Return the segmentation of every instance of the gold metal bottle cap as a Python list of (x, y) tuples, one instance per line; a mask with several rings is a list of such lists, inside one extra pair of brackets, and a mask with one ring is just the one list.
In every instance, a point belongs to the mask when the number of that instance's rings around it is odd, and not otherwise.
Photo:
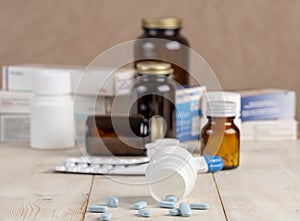
[(148, 61), (150, 62), (141, 62), (137, 63), (137, 72), (140, 74), (154, 74), (152, 75), (159, 74), (172, 74), (173, 72), (173, 68), (172, 70), (171, 65), (170, 63), (162, 62), (152, 62)]
[(150, 28), (167, 29), (176, 29), (181, 28), (181, 23), (182, 25), (181, 19), (173, 17), (167, 17), (165, 18), (144, 18), (142, 21), (143, 27), (146, 28)]

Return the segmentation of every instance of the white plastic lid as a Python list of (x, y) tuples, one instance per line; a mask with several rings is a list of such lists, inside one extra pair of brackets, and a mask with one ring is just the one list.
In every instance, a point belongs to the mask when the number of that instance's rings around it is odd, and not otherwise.
[(234, 117), (236, 114), (236, 104), (233, 102), (215, 101), (211, 101), (213, 102), (207, 102), (206, 107), (207, 105), (207, 116), (220, 117)]
[(33, 80), (33, 91), (35, 94), (42, 95), (63, 95), (70, 94), (71, 92), (71, 86), (70, 73), (65, 71), (53, 70), (46, 70), (48, 71), (43, 71), (35, 74)]
[(240, 117), (241, 101), (241, 96), (239, 93), (224, 91), (209, 91), (203, 96), (202, 109), (202, 113), (205, 117), (207, 114), (207, 102), (217, 101), (221, 101), (226, 102), (226, 101), (233, 102), (236, 104), (235, 111), (235, 116)]

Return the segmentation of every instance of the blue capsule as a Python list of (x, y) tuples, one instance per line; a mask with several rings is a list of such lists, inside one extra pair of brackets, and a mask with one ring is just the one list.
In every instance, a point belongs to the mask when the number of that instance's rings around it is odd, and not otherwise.
[(182, 215), (183, 216), (188, 217), (192, 215), (192, 211), (189, 204), (187, 203), (180, 203), (179, 208)]
[(103, 212), (100, 216), (100, 218), (102, 221), (106, 221), (111, 219), (112, 215), (112, 213), (106, 212), (104, 214)]
[(205, 162), (206, 160), (208, 167), (208, 171), (206, 172), (210, 173), (211, 172), (215, 172), (223, 169), (224, 165), (223, 159), (218, 156), (204, 156)]
[(176, 204), (177, 200), (177, 197), (173, 195), (167, 195), (166, 197), (166, 201), (171, 202), (175, 202)]
[(132, 208), (138, 210), (143, 208), (147, 206), (147, 202), (143, 201), (138, 202), (134, 203)]
[(175, 209), (170, 209), (169, 211), (169, 215), (174, 216), (180, 216), (181, 214), (181, 212), (179, 208), (173, 208)]
[(191, 203), (190, 206), (191, 209), (204, 210), (210, 209), (209, 208), (209, 204), (207, 203)]
[(158, 204), (159, 207), (164, 208), (175, 208), (176, 204), (175, 202), (165, 201), (160, 201)]
[(107, 196), (106, 199), (106, 205), (110, 207), (118, 207), (119, 203), (119, 202), (118, 198), (117, 198), (113, 196)]
[(106, 206), (94, 205), (92, 205), (88, 207), (87, 210), (89, 212), (99, 213), (103, 213), (107, 211), (108, 209), (108, 207)]
[(152, 212), (146, 209), (139, 209), (138, 214), (143, 217), (150, 217), (152, 214)]

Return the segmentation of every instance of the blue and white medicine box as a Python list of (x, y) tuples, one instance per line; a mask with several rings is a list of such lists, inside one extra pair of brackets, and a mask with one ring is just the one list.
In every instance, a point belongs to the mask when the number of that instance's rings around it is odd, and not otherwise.
[(182, 142), (199, 139), (200, 135), (200, 116), (201, 112), (200, 107), (200, 100), (206, 92), (206, 86), (198, 86), (194, 87), (177, 89), (176, 94), (176, 138)]
[(284, 90), (278, 89), (263, 89), (259, 90), (249, 90), (240, 92), (241, 96), (241, 121), (264, 120), (278, 119), (289, 118), (294, 118), (296, 110), (296, 95), (295, 91)]

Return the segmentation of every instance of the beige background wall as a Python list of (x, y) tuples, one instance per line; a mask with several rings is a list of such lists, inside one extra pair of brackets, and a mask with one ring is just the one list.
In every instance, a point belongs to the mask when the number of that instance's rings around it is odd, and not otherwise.
[[(140, 27), (140, 21), (142, 17), (162, 16), (174, 16), (181, 17), (184, 23), (183, 34), (189, 39), (193, 49), (203, 56), (213, 68), (223, 88), (229, 90), (268, 87), (276, 87), (297, 90), (299, 96), (298, 103), (300, 103), (300, 0), (231, 0), (226, 1), (218, 0), (87, 0), (50, 0), (46, 1), (36, 0), (0, 0), (0, 65), (7, 64), (35, 63), (76, 64), (86, 65), (96, 56), (108, 48), (124, 41), (135, 39), (142, 31)], [(300, 118), (300, 107), (296, 115)]]

